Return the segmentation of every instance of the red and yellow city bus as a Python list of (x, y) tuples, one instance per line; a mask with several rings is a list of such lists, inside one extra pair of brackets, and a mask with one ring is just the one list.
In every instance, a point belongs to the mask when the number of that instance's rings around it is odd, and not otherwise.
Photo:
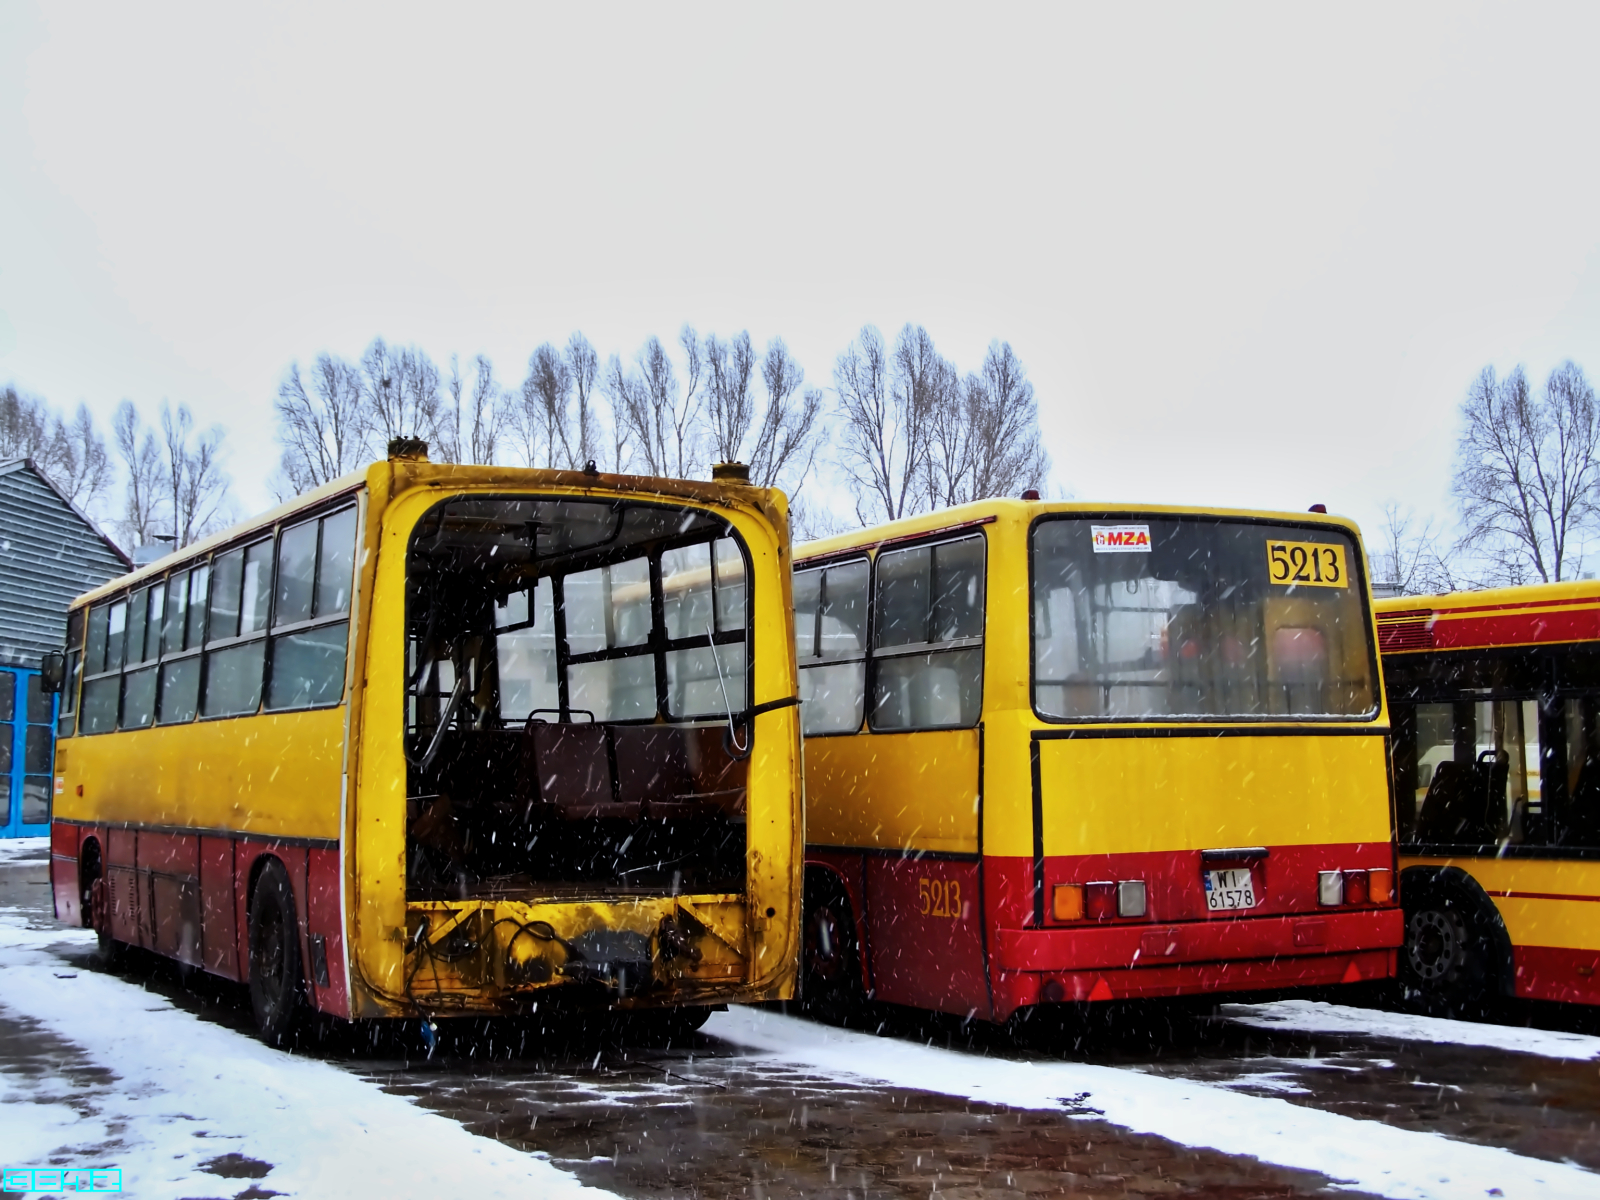
[(1360, 537), (1353, 523), (1330, 516), (989, 500), (800, 547), (794, 583), (807, 784), (806, 917), (802, 996), (822, 1011), (845, 1007), (857, 996), (999, 1022), (1032, 1005), (1334, 984), (1391, 977), (1401, 937), (1386, 760), (1387, 725)]
[(1481, 1011), (1502, 997), (1600, 1004), (1600, 583), (1580, 582), (1382, 600), (1376, 609), (1393, 725), (1393, 762), (1407, 935), (1399, 976), (1411, 993), (1437, 1012)]
[(401, 444), (383, 461), (83, 596), (71, 607), (57, 747), (51, 869), (58, 917), (96, 928), (106, 949), (133, 944), (248, 985), (262, 1034), (279, 1042), (306, 1005), (341, 1018), (525, 1013), (544, 999), (611, 1011), (674, 1010), (656, 1024), (692, 1028), (712, 1004), (789, 996), (795, 972), (801, 859), (800, 756), (785, 499), (727, 470), (711, 483), (427, 463), (422, 444)]

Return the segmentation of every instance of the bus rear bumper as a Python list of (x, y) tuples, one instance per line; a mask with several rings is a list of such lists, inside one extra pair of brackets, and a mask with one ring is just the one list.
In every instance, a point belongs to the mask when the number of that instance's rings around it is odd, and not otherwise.
[(1404, 932), (1404, 917), (1398, 906), (1314, 915), (1267, 917), (1161, 925), (1117, 925), (1094, 928), (998, 930), (995, 959), (1010, 1002), (999, 1006), (1012, 1007), (1047, 1000), (1091, 1000), (1322, 985), (1392, 977)]

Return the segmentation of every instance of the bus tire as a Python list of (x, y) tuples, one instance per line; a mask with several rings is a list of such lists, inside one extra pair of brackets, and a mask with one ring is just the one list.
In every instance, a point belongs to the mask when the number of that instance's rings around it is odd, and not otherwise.
[(80, 862), (80, 910), (82, 923), (95, 931), (97, 936), (96, 961), (104, 969), (114, 969), (123, 963), (127, 946), (111, 936), (111, 898), (103, 871), (98, 843), (91, 841), (85, 845)]
[(284, 1045), (294, 1033), (305, 1011), (304, 986), (300, 965), (298, 921), (292, 889), (285, 868), (275, 859), (266, 861), (256, 881), (249, 908), (249, 990), (258, 1032), (265, 1043), (275, 1047)]
[(806, 875), (804, 926), (801, 969), (800, 1008), (807, 1015), (829, 1023), (843, 1024), (860, 1011), (865, 997), (861, 979), (861, 966), (852, 911), (844, 888), (830, 872), (812, 870)]
[(1403, 996), (1411, 1006), (1432, 1016), (1476, 1018), (1491, 1015), (1506, 987), (1505, 966), (1509, 958), (1509, 945), (1499, 913), (1477, 885), (1459, 869), (1447, 868), (1441, 871), (1408, 872), (1401, 885), (1406, 927), (1398, 974)]

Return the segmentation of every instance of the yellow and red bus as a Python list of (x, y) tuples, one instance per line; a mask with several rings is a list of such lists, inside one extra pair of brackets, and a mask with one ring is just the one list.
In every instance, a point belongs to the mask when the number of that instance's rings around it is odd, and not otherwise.
[(1383, 600), (1377, 604), (1379, 634), (1393, 723), (1393, 768), (1408, 935), (1399, 976), (1411, 994), (1436, 1012), (1484, 1011), (1503, 997), (1600, 1004), (1600, 593), (1600, 583), (1577, 582)]
[(672, 1010), (656, 1024), (692, 1028), (712, 1004), (789, 996), (794, 982), (801, 859), (800, 754), (785, 499), (726, 469), (711, 483), (427, 463), (423, 445), (401, 443), (382, 461), (81, 597), (71, 608), (56, 756), (52, 875), (58, 917), (95, 928), (107, 950), (133, 944), (248, 985), (262, 1034), (281, 1042), (307, 1007), (343, 1018), (525, 1013), (543, 1000), (619, 1011)]
[(1031, 499), (985, 501), (806, 545), (797, 550), (794, 586), (807, 787), (806, 907), (802, 996), (826, 1013), (867, 997), (997, 1022), (1033, 1005), (1334, 984), (1391, 977), (1401, 939), (1386, 759), (1388, 729), (1360, 537), (1352, 522), (1323, 515), (1046, 503)]

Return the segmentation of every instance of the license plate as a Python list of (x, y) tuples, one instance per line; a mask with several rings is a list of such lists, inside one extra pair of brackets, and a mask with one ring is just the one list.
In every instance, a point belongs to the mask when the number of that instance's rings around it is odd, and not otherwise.
[(1207, 907), (1209, 911), (1229, 911), (1253, 908), (1257, 904), (1251, 872), (1248, 868), (1205, 871), (1205, 884)]

